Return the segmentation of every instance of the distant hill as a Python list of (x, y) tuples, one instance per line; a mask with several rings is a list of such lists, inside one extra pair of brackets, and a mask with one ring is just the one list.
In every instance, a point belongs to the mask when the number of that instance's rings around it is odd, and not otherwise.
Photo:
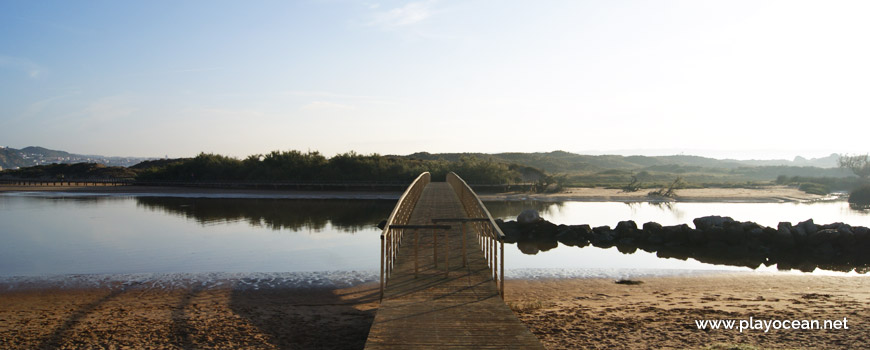
[(52, 150), (42, 147), (34, 146), (28, 146), (20, 150), (21, 153), (33, 155), (38, 155), (44, 158), (62, 158), (74, 156), (69, 153), (64, 151)]
[(7, 169), (28, 166), (30, 165), (28, 161), (22, 158), (18, 151), (14, 149), (8, 148), (0, 148), (0, 168)]
[(609, 170), (632, 170), (650, 168), (696, 167), (700, 168), (733, 169), (744, 167), (771, 166), (836, 168), (839, 155), (833, 154), (827, 157), (815, 159), (808, 159), (801, 157), (796, 157), (794, 161), (782, 160), (748, 160), (718, 159), (688, 155), (654, 156), (588, 155), (577, 154), (561, 151), (542, 153), (497, 153), (493, 154), (475, 153), (445, 153), (433, 154), (425, 152), (414, 153), (403, 157), (414, 159), (434, 160), (441, 159), (454, 161), (463, 156), (471, 156), (491, 158), (507, 162), (520, 164), (535, 167), (550, 173), (585, 173)]
[(15, 169), (21, 167), (28, 167), (40, 165), (53, 164), (93, 163), (111, 166), (130, 166), (151, 158), (131, 157), (108, 157), (97, 155), (87, 155), (75, 154), (64, 151), (47, 149), (47, 148), (35, 146), (30, 146), (19, 149), (4, 147), (0, 148), (0, 168), (5, 169)]
[(824, 168), (834, 168), (838, 167), (839, 154), (834, 153), (826, 157), (808, 159), (797, 155), (792, 161), (782, 159), (778, 160), (749, 160), (739, 161), (741, 164), (759, 166), (808, 166)]

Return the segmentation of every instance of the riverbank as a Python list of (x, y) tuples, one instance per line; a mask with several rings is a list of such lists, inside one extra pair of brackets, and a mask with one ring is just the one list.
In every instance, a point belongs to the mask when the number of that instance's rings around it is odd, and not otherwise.
[(677, 197), (672, 199), (659, 197), (651, 197), (647, 195), (650, 190), (643, 190), (635, 192), (625, 192), (619, 189), (597, 188), (568, 188), (558, 193), (536, 194), (520, 194), (516, 193), (496, 194), (484, 194), (479, 197), (484, 200), (525, 200), (558, 201), (616, 202), (676, 201), (681, 202), (743, 202), (758, 203), (781, 202), (800, 202), (822, 200), (825, 196), (809, 194), (792, 187), (784, 186), (770, 186), (759, 188), (716, 188), (684, 189), (676, 190)]
[[(776, 202), (801, 202), (823, 200), (824, 196), (809, 194), (788, 186), (770, 186), (762, 188), (714, 188), (677, 190), (678, 197), (674, 199), (648, 197), (646, 191), (627, 193), (617, 189), (595, 188), (568, 188), (558, 193), (480, 193), (480, 199), (488, 201), (500, 201), (534, 200), (543, 201), (633, 202), (660, 201), (697, 202), (749, 202), (753, 203)], [(214, 188), (153, 186), (26, 186), (0, 185), (0, 193), (21, 192), (40, 192), (76, 195), (128, 195), (132, 196), (151, 195), (198, 197), (265, 198), (289, 198), (293, 199), (322, 198), (351, 199), (397, 199), (402, 194), (397, 192), (363, 191), (308, 191)]]
[[(794, 348), (798, 349), (867, 348), (870, 314), (865, 306), (870, 300), (870, 279), (859, 277), (745, 274), (642, 278), (640, 285), (617, 284), (611, 279), (507, 280), (505, 301), (514, 308), (518, 316), (549, 349), (658, 348), (701, 349), (714, 343), (751, 344), (763, 349)], [(92, 288), (0, 288), (0, 347), (8, 349), (69, 348), (243, 348), (266, 349), (292, 348), (333, 349), (362, 349), (377, 308), (377, 283), (367, 283), (349, 287), (277, 287), (241, 288), (237, 285), (199, 287), (195, 284), (156, 289), (145, 284)], [(694, 319), (749, 319), (848, 319), (849, 330), (743, 330), (698, 330)]]

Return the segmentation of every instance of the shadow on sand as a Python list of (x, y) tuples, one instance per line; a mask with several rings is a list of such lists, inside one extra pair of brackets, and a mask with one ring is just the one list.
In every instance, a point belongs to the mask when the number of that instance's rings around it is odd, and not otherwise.
[(269, 337), (269, 343), (281, 349), (363, 349), (377, 309), (378, 292), (376, 284), (344, 289), (312, 288), (268, 288), (262, 289), (238, 288), (231, 293), (230, 307), (235, 314), (240, 316)]

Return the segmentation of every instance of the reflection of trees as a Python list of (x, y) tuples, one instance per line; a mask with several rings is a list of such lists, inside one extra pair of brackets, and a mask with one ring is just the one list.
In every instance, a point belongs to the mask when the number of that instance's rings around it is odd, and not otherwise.
[(557, 210), (563, 206), (564, 202), (550, 202), (530, 200), (526, 200), (524, 201), (486, 201), (484, 204), (494, 218), (500, 218), (515, 219), (524, 209), (533, 209), (537, 211), (543, 216), (545, 216), (555, 210)]
[(256, 199), (150, 197), (136, 197), (137, 205), (153, 210), (158, 210), (192, 219), (202, 224), (221, 222), (231, 222), (245, 220), (253, 226), (265, 226), (276, 230), (283, 229), (290, 229), (294, 231), (305, 229), (320, 230), (329, 223), (335, 228), (348, 232), (355, 232), (361, 229), (376, 226), (378, 222), (388, 217), (396, 202), (389, 200), (350, 200), (328, 199)]

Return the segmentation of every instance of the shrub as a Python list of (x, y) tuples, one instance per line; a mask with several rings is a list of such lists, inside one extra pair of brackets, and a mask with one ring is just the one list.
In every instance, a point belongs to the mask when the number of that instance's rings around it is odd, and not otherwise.
[(829, 189), (826, 185), (814, 183), (801, 183), (798, 188), (802, 191), (811, 194), (822, 195), (826, 195), (830, 193)]
[(855, 190), (851, 193), (848, 201), (853, 204), (866, 205), (870, 205), (870, 185), (865, 185)]

